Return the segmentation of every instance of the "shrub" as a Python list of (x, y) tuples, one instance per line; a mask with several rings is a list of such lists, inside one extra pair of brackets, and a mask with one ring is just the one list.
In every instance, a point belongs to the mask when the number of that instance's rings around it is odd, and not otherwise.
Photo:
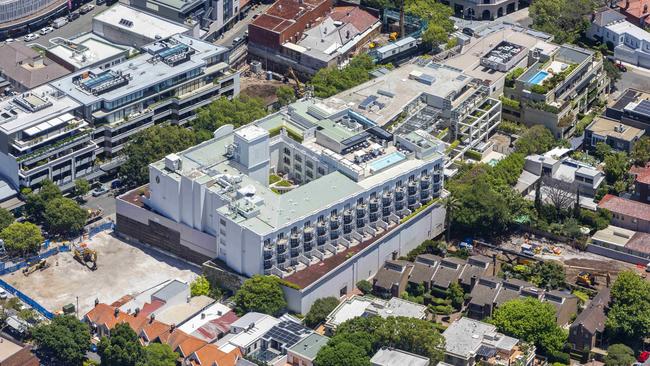
[(369, 281), (365, 280), (361, 280), (356, 283), (356, 286), (362, 293), (367, 294), (371, 293), (372, 291), (373, 286), (372, 285)]

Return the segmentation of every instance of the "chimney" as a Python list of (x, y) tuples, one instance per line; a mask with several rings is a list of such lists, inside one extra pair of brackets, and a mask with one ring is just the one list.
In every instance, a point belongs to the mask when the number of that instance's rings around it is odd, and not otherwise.
[(149, 318), (149, 322), (150, 324), (154, 322), (155, 318), (155, 315), (153, 314), (151, 314)]
[(630, 2), (629, 0), (626, 0), (624, 9), (628, 10), (627, 9), (629, 8)]
[(205, 319), (206, 316), (205, 313), (201, 313), (201, 319)]
[(648, 4), (644, 4), (643, 9), (643, 14), (646, 14), (648, 11)]
[(470, 280), (471, 281), (470, 284), (470, 290), (474, 288), (475, 284), (476, 284), (477, 278), (476, 276), (472, 276)]
[(94, 305), (95, 307), (99, 305), (99, 301), (97, 297), (94, 301)]
[(119, 308), (116, 307), (114, 310), (114, 316), (117, 317), (118, 317), (120, 312)]
[(139, 315), (140, 311), (139, 307), (138, 309), (137, 307), (134, 312), (134, 316), (137, 317)]
[(492, 272), (492, 276), (496, 276), (497, 259), (496, 254), (494, 254), (492, 255), (493, 267)]
[(170, 333), (174, 331), (176, 327), (176, 324), (171, 324), (170, 329)]

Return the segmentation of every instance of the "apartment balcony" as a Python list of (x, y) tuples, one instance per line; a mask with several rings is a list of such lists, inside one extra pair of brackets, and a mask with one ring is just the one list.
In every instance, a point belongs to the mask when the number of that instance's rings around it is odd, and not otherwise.
[(264, 247), (263, 252), (263, 256), (265, 260), (270, 259), (273, 257), (274, 253), (274, 251), (272, 247)]
[(356, 214), (357, 218), (361, 218), (365, 217), (367, 210), (367, 205), (365, 204), (360, 204), (362, 205), (358, 205), (356, 209)]
[(334, 218), (333, 216), (331, 219), (330, 217), (330, 230), (336, 230), (340, 228), (340, 223), (338, 217)]
[(292, 248), (295, 248), (299, 246), (300, 246), (300, 238), (299, 234), (291, 234), (290, 240), (289, 240), (291, 249)]
[(291, 258), (295, 258), (299, 256), (301, 252), (299, 248), (292, 248), (290, 252)]
[(312, 228), (305, 228), (305, 229), (303, 232), (303, 238), (304, 242), (309, 242), (313, 241), (314, 237), (314, 229)]
[(352, 232), (353, 228), (352, 224), (344, 224), (343, 228), (343, 232), (344, 234), (348, 234)]
[(347, 211), (346, 209), (343, 215), (343, 223), (345, 224), (349, 224), (352, 222), (353, 216), (352, 211), (348, 209)]
[(410, 196), (408, 199), (408, 205), (410, 206), (414, 205), (417, 201), (417, 200), (416, 196)]
[(378, 220), (379, 216), (379, 214), (377, 213), (371, 213), (369, 216), (369, 221), (370, 223), (374, 223)]
[(304, 252), (306, 253), (312, 251), (314, 249), (314, 245), (312, 244), (305, 244), (303, 248)]
[[(17, 151), (24, 151), (39, 145), (48, 146), (52, 143), (51, 141), (69, 134), (71, 137), (89, 130), (87, 127), (89, 124), (82, 120), (72, 120), (70, 123), (62, 128), (40, 136), (24, 140), (16, 139), (10, 142)], [(24, 136), (27, 136), (27, 132), (30, 132), (31, 128), (24, 131)]]
[(408, 195), (411, 196), (416, 194), (418, 189), (417, 184), (416, 182), (412, 181), (413, 182), (409, 182), (408, 187)]
[(325, 223), (323, 222), (319, 222), (317, 226), (317, 234), (320, 238), (320, 236), (324, 236), (327, 232), (327, 228)]
[(433, 183), (436, 184), (440, 182), (441, 180), (441, 174), (437, 174), (433, 176)]
[(400, 202), (404, 200), (405, 194), (405, 189), (402, 187), (398, 188), (397, 188), (395, 192), (395, 200), (396, 202)]
[(281, 239), (279, 240), (278, 240), (276, 248), (277, 248), (277, 254), (279, 255), (287, 252), (287, 240), (285, 239)]
[(365, 227), (366, 223), (365, 220), (359, 219), (357, 219), (356, 226), (357, 228), (361, 228)]
[(327, 237), (325, 236), (319, 236), (317, 239), (317, 245), (320, 246), (325, 245), (325, 244), (327, 241)]
[(287, 262), (287, 258), (286, 254), (285, 254), (277, 256), (277, 260), (278, 266), (282, 266)]
[(400, 211), (404, 209), (405, 205), (403, 201), (402, 201), (395, 203), (395, 209), (396, 211)]
[(340, 232), (338, 231), (334, 232), (331, 232), (330, 235), (330, 240), (335, 240), (339, 238), (340, 236)]
[(376, 212), (378, 211), (380, 204), (380, 203), (379, 199), (375, 198), (373, 198), (372, 200), (371, 198), (369, 205), (369, 209), (371, 213)]
[(420, 188), (423, 189), (427, 189), (430, 187), (431, 183), (431, 176), (430, 176), (426, 175), (428, 176), (423, 176), (420, 181)]
[(382, 216), (385, 217), (390, 215), (392, 211), (390, 207), (384, 207), (382, 210)]
[(382, 204), (384, 207), (389, 206), (392, 204), (392, 197), (390, 193), (387, 193), (383, 195), (382, 200)]
[(264, 270), (269, 270), (271, 269), (273, 265), (273, 261), (271, 260), (264, 260)]

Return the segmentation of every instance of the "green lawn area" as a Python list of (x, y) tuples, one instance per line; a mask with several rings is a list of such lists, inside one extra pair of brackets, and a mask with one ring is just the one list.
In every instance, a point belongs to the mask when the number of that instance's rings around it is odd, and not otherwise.
[(283, 179), (279, 176), (275, 174), (270, 174), (269, 179), (269, 184), (273, 184), (282, 180)]

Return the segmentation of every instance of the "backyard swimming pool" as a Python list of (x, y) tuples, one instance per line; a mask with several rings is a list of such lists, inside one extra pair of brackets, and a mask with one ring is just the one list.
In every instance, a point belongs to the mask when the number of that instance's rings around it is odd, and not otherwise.
[(402, 161), (406, 159), (406, 157), (403, 153), (399, 152), (394, 152), (379, 159), (373, 161), (368, 164), (372, 172), (376, 172), (386, 168), (392, 165)]
[(529, 81), (529, 83), (537, 85), (541, 84), (544, 79), (548, 76), (548, 72), (544, 71), (538, 71)]

